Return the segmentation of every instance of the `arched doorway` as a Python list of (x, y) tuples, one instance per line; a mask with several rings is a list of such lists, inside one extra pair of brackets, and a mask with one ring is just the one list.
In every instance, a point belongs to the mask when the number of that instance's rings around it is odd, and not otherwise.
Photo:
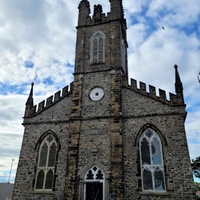
[(104, 193), (105, 177), (102, 171), (97, 166), (93, 166), (86, 172), (85, 177), (84, 194), (84, 200), (104, 200)]

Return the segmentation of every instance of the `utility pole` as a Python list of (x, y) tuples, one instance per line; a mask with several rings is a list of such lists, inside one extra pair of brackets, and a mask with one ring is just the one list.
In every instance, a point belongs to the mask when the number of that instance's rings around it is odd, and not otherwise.
[(12, 171), (13, 163), (15, 159), (12, 159), (10, 171), (8, 181), (9, 184), (10, 182), (11, 173)]

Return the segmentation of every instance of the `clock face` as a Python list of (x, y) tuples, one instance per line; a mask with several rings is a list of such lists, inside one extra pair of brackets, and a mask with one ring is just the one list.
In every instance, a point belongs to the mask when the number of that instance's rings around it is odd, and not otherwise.
[(90, 93), (90, 98), (94, 101), (98, 101), (103, 98), (104, 94), (104, 90), (102, 88), (96, 87), (97, 88), (93, 88)]

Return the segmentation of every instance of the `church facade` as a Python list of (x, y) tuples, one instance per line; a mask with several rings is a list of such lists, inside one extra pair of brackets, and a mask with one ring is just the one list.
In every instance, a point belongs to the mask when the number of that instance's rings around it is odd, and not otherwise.
[(150, 85), (148, 90), (145, 83), (131, 79), (130, 85), (128, 79), (127, 52), (128, 45), (126, 34), (126, 21), (123, 10), (122, 0), (110, 0), (110, 13), (104, 14), (101, 5), (95, 5), (93, 15), (90, 17), (90, 5), (88, 0), (81, 0), (79, 7), (74, 78), (72, 83), (40, 103), (34, 106), (33, 83), (26, 104), (23, 124), (25, 128), (12, 200), (36, 199), (45, 200), (102, 200), (169, 199), (194, 199), (192, 174), (184, 124), (186, 116), (182, 85), (177, 66), (175, 64), (175, 94), (170, 93), (170, 99), (167, 100), (165, 91), (159, 89), (159, 95), (156, 95), (156, 88)]

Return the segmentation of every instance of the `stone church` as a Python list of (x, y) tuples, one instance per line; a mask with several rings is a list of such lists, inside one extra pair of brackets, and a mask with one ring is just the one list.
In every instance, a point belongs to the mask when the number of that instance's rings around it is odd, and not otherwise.
[(172, 200), (195, 199), (193, 192), (193, 182), (188, 149), (184, 124), (186, 115), (182, 84), (176, 64), (175, 66), (175, 94), (170, 93), (167, 100), (165, 91), (159, 89), (159, 94), (156, 94), (156, 88), (151, 85), (147, 87), (145, 83), (141, 82), (137, 83), (134, 79), (128, 80), (127, 51), (128, 46), (126, 34), (127, 27), (123, 9), (122, 0), (110, 0), (110, 12), (104, 13), (101, 5), (95, 5), (92, 15), (90, 15), (90, 4), (88, 0), (81, 0), (78, 7), (79, 11), (77, 34), (74, 79), (72, 83), (40, 103), (38, 106), (34, 105), (33, 88), (33, 83), (26, 104), (23, 125), (25, 129), (16, 177), (13, 195), (13, 200), (121, 200), (135, 200), (140, 199), (147, 200)]

